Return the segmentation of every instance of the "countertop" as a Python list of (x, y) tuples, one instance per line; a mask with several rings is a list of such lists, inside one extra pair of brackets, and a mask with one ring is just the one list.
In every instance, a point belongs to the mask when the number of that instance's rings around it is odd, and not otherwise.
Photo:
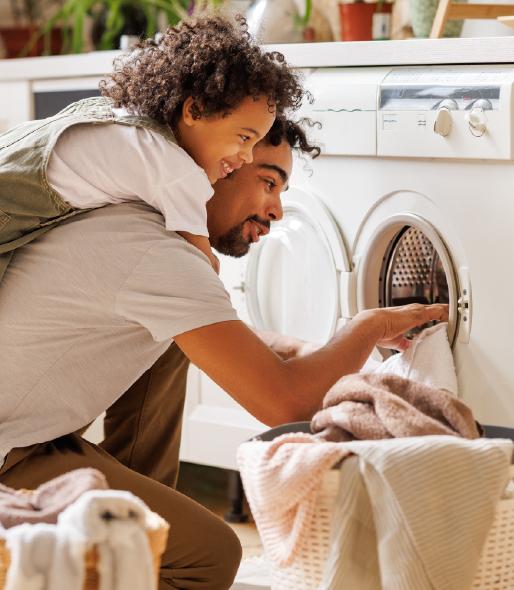
[[(342, 67), (394, 65), (463, 64), (498, 63), (514, 63), (514, 37), (501, 37), (436, 39), (413, 39), (400, 41), (347, 42), (289, 44), (267, 46), (267, 48), (282, 52), (290, 63), (297, 67)], [(6, 60), (0, 60), (0, 81), (31, 80), (85, 76), (101, 76), (111, 70), (113, 60), (122, 53), (118, 51), (104, 51), (85, 54)]]

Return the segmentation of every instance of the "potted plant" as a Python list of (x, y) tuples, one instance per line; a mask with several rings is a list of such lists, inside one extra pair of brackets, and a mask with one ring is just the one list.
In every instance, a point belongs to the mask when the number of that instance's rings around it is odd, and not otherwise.
[(390, 38), (390, 30), (392, 6), (392, 0), (345, 0), (339, 3), (339, 8), (342, 38), (345, 41), (362, 41), (386, 39)]
[(56, 25), (62, 25), (65, 31), (70, 31), (69, 35), (65, 35), (63, 53), (81, 53), (85, 46), (85, 26), (88, 19), (93, 19), (92, 39), (95, 49), (102, 50), (118, 49), (121, 36), (126, 35), (152, 37), (159, 29), (161, 23), (172, 25), (176, 24), (182, 19), (192, 13), (196, 14), (210, 7), (217, 7), (223, 5), (223, 0), (205, 0), (195, 3), (190, 0), (64, 0), (63, 4), (48, 20), (42, 30), (43, 34)]
[(12, 16), (12, 25), (0, 26), (0, 33), (7, 58), (17, 57), (21, 55), (35, 56), (44, 53), (60, 53), (62, 45), (62, 32), (60, 28), (49, 27), (44, 36), (38, 34), (45, 16), (45, 12), (53, 10), (60, 4), (59, 0), (10, 0), (10, 8)]

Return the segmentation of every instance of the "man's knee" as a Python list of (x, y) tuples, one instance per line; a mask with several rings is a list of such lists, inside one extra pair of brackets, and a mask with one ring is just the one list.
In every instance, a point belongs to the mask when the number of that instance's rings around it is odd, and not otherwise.
[(232, 584), (238, 569), (242, 556), (242, 547), (239, 539), (232, 529), (222, 522), (223, 528), (215, 544), (216, 563), (215, 574), (217, 581), (216, 588), (223, 589), (228, 589)]

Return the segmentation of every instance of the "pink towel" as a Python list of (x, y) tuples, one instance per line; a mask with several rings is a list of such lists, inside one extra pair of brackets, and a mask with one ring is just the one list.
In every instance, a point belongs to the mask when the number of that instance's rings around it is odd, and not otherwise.
[(109, 489), (105, 476), (100, 471), (90, 468), (83, 468), (71, 471), (44, 483), (34, 490), (21, 492), (0, 484), (0, 525), (7, 529), (23, 523), (35, 524), (40, 523), (56, 524), (59, 513), (81, 496), (85, 491), (92, 490)]
[(281, 566), (289, 565), (300, 552), (313, 516), (318, 490), (325, 473), (340, 460), (350, 453), (339, 444), (319, 441), (311, 435), (303, 433), (281, 435), (271, 442), (253, 441), (240, 445), (237, 458), (247, 498), (265, 549), (270, 558)]

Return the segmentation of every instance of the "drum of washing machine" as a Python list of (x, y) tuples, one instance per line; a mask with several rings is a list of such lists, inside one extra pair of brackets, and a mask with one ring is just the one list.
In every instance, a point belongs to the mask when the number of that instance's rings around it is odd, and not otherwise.
[[(381, 307), (399, 306), (414, 303), (427, 304), (438, 303), (449, 304), (449, 290), (447, 277), (439, 254), (434, 245), (421, 229), (413, 226), (404, 226), (391, 241), (384, 255), (379, 279), (380, 285), (379, 302)], [(412, 336), (426, 327), (427, 325), (410, 331), (409, 336)]]

